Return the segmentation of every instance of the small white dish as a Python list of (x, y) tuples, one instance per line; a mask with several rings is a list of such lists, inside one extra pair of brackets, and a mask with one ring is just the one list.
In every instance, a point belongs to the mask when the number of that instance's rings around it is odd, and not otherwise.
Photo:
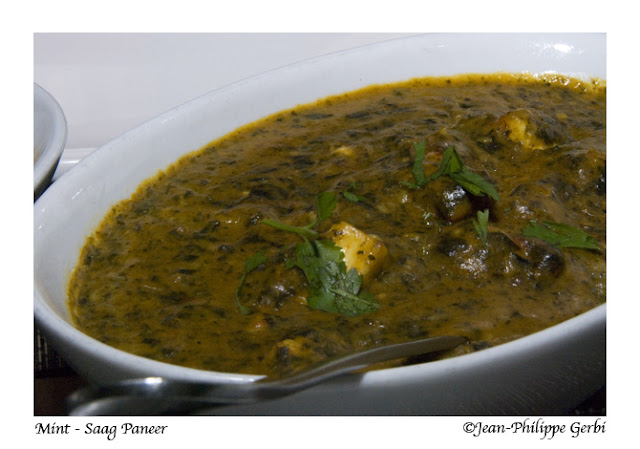
[(37, 199), (48, 186), (53, 176), (65, 146), (67, 135), (67, 122), (62, 109), (56, 100), (42, 87), (34, 83), (34, 198)]

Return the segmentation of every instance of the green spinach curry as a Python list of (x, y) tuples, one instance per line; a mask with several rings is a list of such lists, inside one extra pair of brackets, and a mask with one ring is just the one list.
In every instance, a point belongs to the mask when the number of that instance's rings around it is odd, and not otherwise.
[(142, 185), (131, 198), (114, 206), (85, 244), (69, 285), (68, 302), (76, 327), (100, 341), (126, 351), (163, 362), (216, 371), (281, 375), (330, 357), (374, 346), (445, 334), (467, 336), (469, 343), (439, 357), (449, 357), (507, 342), (559, 323), (605, 302), (606, 197), (605, 188), (605, 83), (550, 76), (496, 74), (417, 79), (390, 85), (374, 86), (283, 111), (248, 125), (187, 156)]

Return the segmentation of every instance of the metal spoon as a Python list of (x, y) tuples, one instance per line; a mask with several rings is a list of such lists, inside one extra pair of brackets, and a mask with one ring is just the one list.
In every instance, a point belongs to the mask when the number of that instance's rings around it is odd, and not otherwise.
[(314, 386), (337, 376), (361, 369), (376, 363), (439, 351), (450, 350), (467, 341), (464, 337), (450, 336), (440, 336), (404, 343), (383, 346), (355, 353), (329, 361), (288, 377), (272, 380), (265, 377), (254, 381), (219, 384), (199, 382), (177, 381), (154, 377), (127, 380), (104, 386), (88, 387), (74, 392), (69, 398), (67, 403), (70, 415), (175, 415), (191, 413), (199, 408), (233, 404), (244, 404), (280, 398)]

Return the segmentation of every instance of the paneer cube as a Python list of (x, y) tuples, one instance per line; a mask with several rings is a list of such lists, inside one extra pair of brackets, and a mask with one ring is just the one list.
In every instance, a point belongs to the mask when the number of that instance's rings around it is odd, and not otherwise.
[(276, 350), (279, 354), (280, 357), (293, 358), (301, 358), (308, 357), (312, 353), (311, 346), (307, 340), (303, 337), (299, 336), (297, 337), (284, 339), (276, 344)]
[(355, 155), (355, 151), (353, 147), (345, 145), (343, 145), (331, 151), (335, 154), (342, 155), (348, 157), (352, 157)]
[(535, 135), (537, 128), (531, 119), (530, 113), (525, 110), (516, 110), (503, 115), (498, 122), (498, 130), (506, 136), (510, 140), (521, 145), (525, 148), (530, 149), (542, 147), (540, 140)]
[(524, 109), (518, 109), (505, 114), (498, 119), (495, 130), (501, 135), (526, 150), (546, 149), (558, 144), (562, 143), (565, 138), (562, 122), (552, 117), (542, 116), (537, 112)]
[(385, 261), (388, 257), (388, 250), (384, 243), (374, 235), (368, 234), (345, 222), (341, 222), (329, 228), (328, 235), (337, 245), (341, 247), (344, 254), (344, 259), (347, 269), (355, 268), (363, 277), (363, 283), (366, 284), (368, 280), (372, 279), (381, 271)]

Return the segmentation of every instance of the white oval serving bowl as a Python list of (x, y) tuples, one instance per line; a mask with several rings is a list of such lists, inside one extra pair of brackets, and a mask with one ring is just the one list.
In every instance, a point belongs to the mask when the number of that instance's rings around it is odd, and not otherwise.
[(52, 179), (66, 143), (67, 133), (67, 122), (62, 109), (56, 100), (45, 89), (34, 83), (34, 198), (38, 198), (47, 187)]
[[(182, 156), (239, 127), (271, 113), (372, 84), (404, 80), (420, 76), (503, 72), (560, 73), (587, 79), (594, 77), (605, 79), (605, 36), (600, 34), (437, 34), (399, 39), (326, 56), (278, 69), (206, 94), (145, 123), (95, 151), (57, 181), (36, 201), (34, 214), (35, 270), (35, 317), (38, 326), (61, 356), (80, 374), (93, 383), (106, 383), (130, 377), (153, 376), (218, 383), (251, 381), (255, 376), (197, 370), (166, 364), (122, 352), (90, 338), (72, 326), (66, 303), (66, 286), (85, 240), (113, 204), (132, 195), (138, 185)], [(441, 415), (500, 414), (552, 415), (566, 413), (604, 385), (606, 368), (606, 304), (563, 323), (504, 345), (447, 360), (345, 376), (285, 399), (247, 406), (222, 407), (210, 412), (225, 414), (387, 415), (396, 414), (437, 414)]]

